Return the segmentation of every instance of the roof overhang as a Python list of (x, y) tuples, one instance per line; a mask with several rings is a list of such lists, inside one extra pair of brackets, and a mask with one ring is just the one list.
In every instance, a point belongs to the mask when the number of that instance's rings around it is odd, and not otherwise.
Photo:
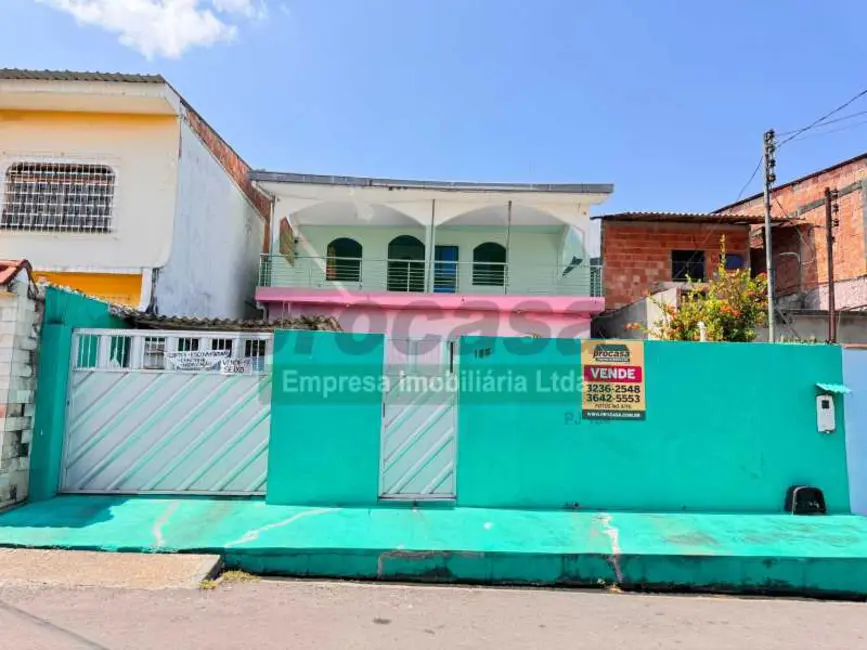
[(155, 76), (151, 81), (112, 81), (87, 78), (11, 78), (0, 74), (0, 110), (40, 111), (156, 115), (181, 115), (181, 98), (168, 83)]
[[(739, 225), (752, 225), (764, 223), (764, 217), (760, 215), (745, 215), (706, 213), (651, 212), (624, 212), (620, 213), (594, 216), (594, 220), (598, 219), (607, 222), (620, 222), (690, 224)], [(774, 218), (773, 222), (782, 222), (786, 219)]]
[(256, 170), (251, 173), (251, 179), (260, 183), (273, 186), (290, 185), (298, 185), (322, 188), (367, 189), (422, 191), (457, 193), (551, 194), (572, 195), (610, 195), (614, 189), (613, 184), (541, 183), (513, 183), (418, 180), (407, 180), (367, 177), (337, 176)]
[(832, 383), (817, 383), (816, 388), (821, 392), (830, 394), (843, 395), (848, 394), (852, 392), (849, 388), (842, 384)]

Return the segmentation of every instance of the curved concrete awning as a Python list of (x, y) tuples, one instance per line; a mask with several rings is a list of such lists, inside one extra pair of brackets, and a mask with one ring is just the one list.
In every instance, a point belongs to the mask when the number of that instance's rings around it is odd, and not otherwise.
[(357, 225), (361, 222), (382, 226), (395, 225), (403, 215), (421, 225), (464, 225), (485, 226), (506, 225), (508, 212), (507, 205), (512, 202), (512, 225), (531, 225), (546, 226), (587, 224), (590, 206), (604, 202), (614, 189), (609, 184), (564, 184), (450, 183), (431, 181), (403, 181), (383, 179), (317, 176), (254, 171), (251, 176), (258, 186), (275, 198), (278, 218), (288, 216), (294, 224)]

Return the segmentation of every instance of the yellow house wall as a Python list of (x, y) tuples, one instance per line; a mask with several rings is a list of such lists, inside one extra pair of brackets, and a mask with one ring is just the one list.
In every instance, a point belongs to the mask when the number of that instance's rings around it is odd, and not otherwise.
[(113, 274), (42, 272), (36, 271), (33, 276), (37, 281), (42, 280), (61, 286), (77, 290), (88, 295), (117, 304), (136, 308), (140, 306), (141, 296), (143, 287), (141, 275), (131, 274)]
[(180, 131), (178, 117), (169, 115), (126, 115), (0, 110), (0, 173), (4, 178), (9, 165), (24, 161), (96, 163), (110, 165), (116, 174), (115, 203), (112, 218), (113, 230), (108, 233), (31, 232), (0, 230), (0, 258), (29, 258), (35, 270), (75, 272), (77, 280), (87, 276), (81, 274), (113, 272), (139, 277), (142, 269), (161, 267), (167, 262), (171, 248), (178, 178)]

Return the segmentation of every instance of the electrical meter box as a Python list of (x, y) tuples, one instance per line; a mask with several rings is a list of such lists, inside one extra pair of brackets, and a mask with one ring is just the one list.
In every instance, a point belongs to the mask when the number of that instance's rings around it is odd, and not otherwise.
[(818, 431), (824, 433), (830, 433), (836, 430), (835, 421), (836, 423), (834, 400), (833, 395), (829, 394), (822, 394), (817, 396), (817, 419)]

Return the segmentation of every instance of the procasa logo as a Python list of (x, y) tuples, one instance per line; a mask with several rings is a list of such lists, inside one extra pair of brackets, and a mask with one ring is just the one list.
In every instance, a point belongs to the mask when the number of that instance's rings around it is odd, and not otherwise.
[(630, 363), (630, 355), (628, 347), (622, 344), (598, 344), (593, 351), (593, 357), (595, 362), (618, 363)]

